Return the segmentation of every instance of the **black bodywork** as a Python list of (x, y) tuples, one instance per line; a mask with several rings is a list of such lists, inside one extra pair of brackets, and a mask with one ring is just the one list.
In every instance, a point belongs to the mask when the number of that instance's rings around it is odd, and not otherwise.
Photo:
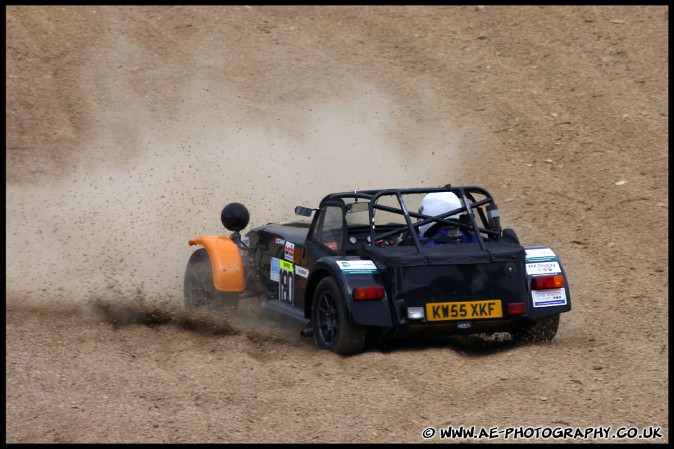
[[(508, 332), (524, 341), (545, 341), (553, 338), (557, 330), (559, 314), (570, 310), (571, 306), (568, 284), (559, 258), (548, 248), (541, 246), (522, 246), (513, 230), (501, 228), (498, 208), (492, 197), (484, 188), (473, 186), (436, 188), (390, 189), (346, 192), (330, 194), (321, 201), (317, 209), (296, 208), (298, 214), (314, 213), (311, 221), (267, 225), (254, 228), (242, 239), (241, 249), (248, 292), (264, 297), (267, 307), (304, 321), (308, 333), (322, 332), (311, 309), (321, 302), (316, 289), (331, 304), (337, 302), (325, 315), (349, 322), (336, 324), (355, 327), (358, 341), (363, 333), (385, 337), (434, 334), (441, 335)], [(419, 227), (429, 223), (437, 223), (459, 227), (477, 238), (475, 243), (423, 245), (418, 236)], [(463, 207), (437, 216), (430, 216), (417, 212), (419, 199), (430, 192), (453, 192), (460, 198)], [(317, 339), (318, 346), (345, 354), (362, 351), (361, 343), (334, 347)], [(357, 300), (355, 295), (362, 292), (374, 292), (373, 297)], [(326, 277), (333, 279), (338, 287), (326, 290)], [(333, 332), (328, 324), (330, 332), (353, 333), (351, 328)], [(539, 277), (547, 277), (543, 283), (534, 280)]]

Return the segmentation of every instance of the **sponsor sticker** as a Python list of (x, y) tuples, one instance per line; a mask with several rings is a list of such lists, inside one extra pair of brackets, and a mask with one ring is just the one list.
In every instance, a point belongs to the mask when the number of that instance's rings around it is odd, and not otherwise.
[(285, 240), (281, 238), (277, 237), (275, 237), (274, 242), (276, 244), (283, 245), (285, 244)]
[(286, 241), (285, 246), (284, 256), (287, 261), (293, 262), (294, 260), (294, 256), (295, 244), (290, 242)]
[(536, 248), (532, 249), (525, 249), (527, 263), (532, 262), (537, 262), (552, 261), (557, 260), (557, 256), (551, 249), (547, 248)]
[(559, 289), (539, 290), (532, 291), (532, 298), (534, 307), (547, 307), (565, 305), (567, 304), (567, 299), (564, 287)]
[(295, 269), (296, 274), (302, 277), (307, 278), (309, 274), (309, 270), (305, 268), (298, 265), (297, 266), (296, 264)]
[(561, 269), (558, 262), (554, 261), (555, 262), (546, 262), (526, 263), (526, 270), (528, 275), (545, 274), (549, 274), (560, 273)]
[(270, 274), (270, 279), (277, 282), (279, 281), (280, 260), (277, 258), (272, 257), (271, 259)]
[(291, 272), (294, 272), (294, 268), (293, 264), (284, 260), (280, 260), (279, 263), (280, 269), (283, 270)]
[(365, 260), (352, 260), (348, 261), (336, 261), (341, 270), (346, 274), (364, 274), (376, 272), (378, 271), (373, 261)]

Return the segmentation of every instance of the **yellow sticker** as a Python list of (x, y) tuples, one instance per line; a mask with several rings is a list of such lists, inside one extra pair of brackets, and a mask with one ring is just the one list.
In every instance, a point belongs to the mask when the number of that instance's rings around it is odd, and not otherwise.
[(280, 264), (280, 269), (287, 271), (294, 272), (294, 267), (292, 263), (282, 260), (280, 260), (279, 266)]

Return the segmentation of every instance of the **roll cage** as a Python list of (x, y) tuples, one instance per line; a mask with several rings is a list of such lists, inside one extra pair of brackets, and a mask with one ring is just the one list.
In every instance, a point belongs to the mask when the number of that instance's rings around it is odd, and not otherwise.
[[(335, 193), (325, 196), (321, 202), (321, 209), (324, 203), (332, 203), (334, 199), (353, 200), (353, 202), (345, 204), (345, 213), (365, 211), (365, 206), (360, 204), (367, 204), (369, 236), (369, 246), (375, 242), (385, 241), (391, 237), (407, 233), (419, 253), (423, 250), (418, 235), (419, 227), (429, 223), (435, 223), (455, 226), (476, 236), (477, 242), (481, 249), (485, 249), (485, 241), (492, 241), (501, 240), (502, 234), (498, 208), (492, 196), (486, 189), (475, 186), (456, 186), (447, 185), (439, 188), (418, 188), (367, 190)], [(452, 192), (460, 199), (462, 206), (458, 208), (436, 216), (432, 216), (414, 211), (410, 211), (405, 199), (413, 195), (421, 195), (434, 192)], [(404, 218), (405, 224), (378, 224), (374, 217), (377, 210), (385, 211), (392, 214), (400, 215)], [(380, 204), (383, 198), (395, 198), (394, 205)], [(459, 219), (448, 218), (459, 213)], [(358, 203), (361, 198), (367, 203)]]

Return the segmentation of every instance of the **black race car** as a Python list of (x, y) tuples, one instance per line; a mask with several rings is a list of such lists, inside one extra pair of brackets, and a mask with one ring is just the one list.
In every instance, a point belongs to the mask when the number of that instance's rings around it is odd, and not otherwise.
[(294, 317), (304, 324), (303, 336), (313, 335), (317, 346), (344, 355), (362, 352), (368, 336), (381, 339), (419, 335), (442, 335), (510, 333), (515, 341), (536, 342), (553, 340), (558, 328), (560, 314), (571, 309), (569, 289), (564, 269), (557, 255), (546, 246), (522, 246), (512, 228), (502, 229), (497, 205), (491, 195), (481, 186), (448, 186), (435, 188), (406, 188), (344, 192), (326, 195), (316, 209), (297, 206), (295, 213), (306, 218), (291, 223), (269, 224), (254, 228), (242, 237), (240, 233), (249, 223), (249, 212), (241, 203), (230, 203), (222, 210), (221, 219), (231, 236), (200, 236), (188, 243), (204, 247), (195, 251), (188, 262), (184, 282), (185, 303), (189, 308), (219, 304), (221, 309), (236, 309), (238, 302), (260, 298), (266, 308)]

